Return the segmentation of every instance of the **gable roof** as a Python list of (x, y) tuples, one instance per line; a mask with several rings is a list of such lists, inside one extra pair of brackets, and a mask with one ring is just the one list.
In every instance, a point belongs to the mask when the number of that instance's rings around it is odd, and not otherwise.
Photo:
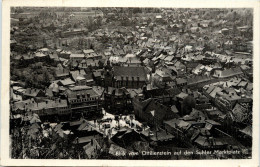
[(220, 70), (218, 74), (219, 76), (217, 77), (221, 78), (224, 78), (233, 76), (241, 74), (243, 74), (242, 69), (241, 71), (240, 67), (235, 67), (237, 68), (232, 68), (221, 71)]
[(85, 153), (89, 159), (97, 156), (99, 151), (101, 148), (101, 147), (98, 142), (94, 139), (92, 141), (83, 147), (83, 148), (85, 151)]
[[(85, 79), (84, 75), (86, 74), (84, 70), (80, 69), (82, 70), (70, 71), (70, 72), (72, 79), (75, 81), (83, 79)], [(83, 78), (78, 78), (81, 77)]]
[(125, 78), (128, 77), (130, 81), (131, 80), (132, 80), (133, 77), (136, 81), (139, 76), (139, 81), (145, 81), (147, 80), (146, 71), (144, 67), (126, 67), (118, 66), (114, 66), (113, 69), (115, 78), (117, 79), (121, 79), (121, 77)]
[(83, 97), (83, 94), (86, 98), (88, 95), (91, 99), (93, 97), (97, 97), (101, 96), (91, 87), (85, 86), (76, 86), (71, 88), (70, 88), (67, 90), (66, 90), (65, 94), (67, 95), (69, 99), (73, 99), (77, 98), (77, 95), (79, 95)]
[(151, 114), (151, 116), (155, 117), (160, 120), (164, 120), (163, 119), (165, 116), (168, 109), (169, 111), (169, 108), (157, 102), (153, 99), (152, 100), (146, 107), (144, 111), (145, 112)]
[(34, 88), (27, 88), (24, 93), (24, 95), (29, 96), (35, 97), (42, 94), (43, 96), (44, 92), (42, 90)]
[(187, 84), (189, 85), (196, 84), (208, 81), (209, 81), (213, 78), (206, 76), (196, 76), (192, 78), (188, 78), (187, 80)]
[(119, 88), (107, 87), (109, 88), (105, 89), (105, 93), (112, 95), (118, 96), (127, 95), (129, 94), (128, 90), (125, 88)]

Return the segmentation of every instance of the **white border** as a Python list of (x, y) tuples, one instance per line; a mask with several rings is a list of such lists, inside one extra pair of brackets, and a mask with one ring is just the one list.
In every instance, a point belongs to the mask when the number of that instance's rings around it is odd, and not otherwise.
[[(173, 166), (232, 166), (249, 166), (256, 167), (259, 163), (259, 86), (259, 33), (259, 9), (260, 3), (256, 1), (214, 1), (199, 0), (194, 1), (188, 0), (179, 0), (175, 1), (165, 0), (160, 1), (156, 0), (98, 0), (93, 1), (87, 0), (83, 1), (77, 0), (3, 0), (2, 5), (2, 64), (1, 111), (1, 165), (6, 166), (75, 166)], [(84, 6), (87, 7), (162, 7), (185, 8), (254, 8), (254, 67), (253, 100), (253, 148), (252, 159), (248, 160), (171, 160), (25, 160), (9, 159), (9, 98), (10, 64), (10, 19), (10, 6), (41, 6), (80, 7)]]

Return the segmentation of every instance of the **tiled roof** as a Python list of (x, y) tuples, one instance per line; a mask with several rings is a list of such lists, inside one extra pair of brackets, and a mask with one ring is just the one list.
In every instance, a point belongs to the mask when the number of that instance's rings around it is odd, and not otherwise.
[[(78, 94), (79, 95), (82, 97), (87, 98), (88, 98), (89, 95), (90, 98), (95, 97), (99, 97), (100, 95), (94, 90), (93, 89), (93, 88), (86, 86), (76, 86), (72, 88), (70, 88), (70, 89), (66, 91), (66, 93), (69, 99), (76, 99)], [(83, 89), (82, 87), (87, 87)], [(79, 88), (80, 87), (82, 88)]]
[(41, 90), (42, 92), (42, 90), (34, 88), (27, 88), (24, 93), (24, 95), (36, 97)]
[(144, 111), (144, 112), (151, 113), (152, 110), (154, 112), (152, 116), (155, 117), (160, 120), (164, 120), (163, 119), (165, 116), (168, 109), (169, 111), (169, 108), (153, 100), (151, 100), (153, 101), (149, 103), (146, 107)]
[(129, 94), (128, 90), (124, 88), (118, 88), (108, 87), (108, 89), (104, 91), (107, 92), (105, 93), (112, 95), (112, 94), (116, 96), (121, 96), (125, 94), (125, 95)]
[(70, 73), (72, 77), (73, 80), (75, 81), (79, 79), (78, 77), (80, 76), (84, 78), (85, 73), (86, 74), (84, 70), (77, 70), (75, 71), (70, 71)]
[(101, 148), (98, 142), (94, 139), (93, 138), (92, 142), (89, 143), (82, 148), (85, 150), (85, 153), (89, 159), (97, 156), (99, 152), (99, 151)]
[(71, 53), (70, 58), (84, 58), (86, 56), (83, 54), (72, 54)]
[(69, 78), (67, 78), (63, 80), (58, 81), (63, 85), (66, 86), (75, 84), (76, 83)]
[(145, 75), (147, 75), (144, 67), (125, 67), (115, 66), (113, 70), (114, 70), (114, 74), (115, 78), (119, 80), (123, 78), (125, 80), (126, 80), (128, 76), (128, 80), (132, 80), (132, 76), (136, 82), (137, 81), (139, 76), (139, 81), (145, 81), (147, 80), (147, 76)]
[(86, 50), (83, 50), (84, 55), (85, 54), (94, 53), (94, 50), (90, 49)]
[(67, 107), (68, 105), (66, 100), (46, 100), (48, 101), (38, 103), (34, 102), (35, 103), (30, 103), (24, 107), (27, 108), (29, 110), (38, 110), (47, 109), (54, 108)]
[(210, 81), (212, 78), (207, 76), (196, 76), (192, 78), (189, 78), (187, 79), (187, 83), (188, 85), (201, 83), (202, 82)]
[(242, 74), (243, 74), (243, 73), (240, 68), (241, 67), (237, 67), (235, 68), (227, 69), (220, 72), (218, 77), (220, 78), (224, 78), (237, 75)]

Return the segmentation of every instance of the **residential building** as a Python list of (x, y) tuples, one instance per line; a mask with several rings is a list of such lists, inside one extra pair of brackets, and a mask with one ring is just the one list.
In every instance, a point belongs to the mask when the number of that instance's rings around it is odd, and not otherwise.
[(97, 114), (97, 115), (101, 113), (102, 109), (102, 103), (100, 97), (100, 96), (92, 87), (86, 86), (75, 86), (66, 90), (64, 94), (65, 94), (68, 100), (69, 105), (72, 111), (72, 114), (77, 113), (83, 113), (83, 115), (88, 115)]

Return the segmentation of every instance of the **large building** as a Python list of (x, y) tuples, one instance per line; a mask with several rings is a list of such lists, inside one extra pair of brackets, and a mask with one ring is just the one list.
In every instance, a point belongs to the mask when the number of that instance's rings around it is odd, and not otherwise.
[(113, 69), (113, 84), (112, 82), (113, 87), (120, 88), (120, 87), (131, 88), (140, 88), (147, 83), (147, 74), (144, 67), (123, 67), (115, 66)]
[(130, 94), (126, 88), (118, 88), (108, 87), (108, 88), (104, 90), (104, 97), (105, 103), (104, 101), (105, 106), (104, 106), (108, 111), (115, 112), (121, 112), (123, 111), (131, 108), (131, 99)]
[(72, 114), (77, 113), (83, 113), (84, 115), (95, 114), (100, 114), (102, 110), (102, 105), (101, 101), (100, 96), (96, 91), (91, 88), (93, 87), (85, 86), (75, 86), (66, 90), (65, 94), (68, 100), (70, 108), (71, 108), (72, 112)]

